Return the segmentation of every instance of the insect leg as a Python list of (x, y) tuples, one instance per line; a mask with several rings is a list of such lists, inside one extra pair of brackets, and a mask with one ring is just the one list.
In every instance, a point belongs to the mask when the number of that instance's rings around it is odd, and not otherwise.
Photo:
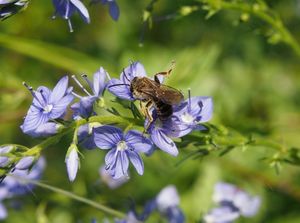
[(148, 120), (148, 122), (144, 130), (144, 134), (145, 133), (149, 130), (148, 129), (152, 123), (153, 122), (153, 118), (151, 114), (150, 113), (150, 109), (153, 105), (153, 101), (151, 100), (150, 100), (146, 103), (145, 108), (145, 115)]
[(173, 60), (170, 68), (168, 71), (159, 72), (154, 75), (154, 78), (155, 82), (159, 83), (160, 85), (160, 82), (158, 78), (158, 75), (166, 76), (170, 75), (175, 65), (175, 63)]

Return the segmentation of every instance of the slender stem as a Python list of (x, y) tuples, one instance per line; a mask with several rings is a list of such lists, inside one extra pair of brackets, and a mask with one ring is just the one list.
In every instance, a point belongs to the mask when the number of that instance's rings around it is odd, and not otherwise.
[(11, 174), (8, 176), (11, 176), (17, 179), (26, 183), (34, 184), (35, 185), (52, 191), (58, 193), (62, 194), (70, 198), (89, 205), (97, 209), (106, 213), (114, 216), (120, 218), (124, 218), (127, 216), (123, 213), (103, 205), (99, 203), (86, 198), (80, 196), (68, 191), (52, 186), (33, 180), (26, 179), (18, 176), (12, 175)]
[(284, 42), (290, 46), (295, 52), (299, 57), (300, 55), (300, 45), (290, 32), (283, 24), (280, 18), (278, 17), (274, 17), (268, 14), (263, 10), (255, 9), (256, 8), (245, 3), (233, 3), (221, 1), (221, 8), (241, 11), (241, 10), (257, 17), (269, 24), (273, 27), (281, 34), (283, 42)]

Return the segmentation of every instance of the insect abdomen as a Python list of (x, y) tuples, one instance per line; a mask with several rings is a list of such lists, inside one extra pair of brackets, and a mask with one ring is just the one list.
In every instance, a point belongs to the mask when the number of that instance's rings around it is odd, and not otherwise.
[(172, 106), (163, 102), (159, 100), (156, 100), (154, 101), (157, 112), (158, 118), (162, 120), (165, 120), (171, 116), (173, 112), (172, 107)]

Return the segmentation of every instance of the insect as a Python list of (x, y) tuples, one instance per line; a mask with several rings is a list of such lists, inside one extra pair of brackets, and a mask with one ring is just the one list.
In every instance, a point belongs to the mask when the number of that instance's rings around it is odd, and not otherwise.
[[(156, 73), (153, 80), (147, 77), (134, 77), (131, 81), (126, 77), (125, 72), (123, 72), (125, 77), (130, 83), (130, 90), (133, 96), (136, 100), (140, 100), (140, 105), (142, 112), (148, 119), (148, 123), (145, 128), (146, 132), (153, 121), (152, 115), (150, 112), (151, 108), (155, 107), (157, 114), (158, 118), (162, 121), (168, 119), (172, 115), (173, 111), (172, 106), (180, 103), (183, 99), (183, 94), (178, 90), (169, 86), (160, 83), (158, 76), (161, 75), (165, 76), (171, 74), (172, 68), (168, 70), (169, 71)], [(109, 86), (113, 87), (114, 85)]]

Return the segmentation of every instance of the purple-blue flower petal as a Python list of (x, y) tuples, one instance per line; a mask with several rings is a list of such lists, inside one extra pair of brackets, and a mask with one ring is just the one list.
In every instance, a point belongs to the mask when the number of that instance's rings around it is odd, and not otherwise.
[(116, 179), (123, 177), (128, 175), (127, 171), (129, 166), (129, 161), (127, 156), (125, 152), (121, 151), (122, 152), (118, 152), (116, 160), (115, 166), (112, 170), (114, 171), (113, 178)]
[(109, 4), (109, 11), (110, 15), (112, 18), (113, 19), (116, 21), (118, 20), (120, 12), (118, 5), (115, 1), (110, 1)]
[(121, 141), (123, 139), (123, 135), (122, 130), (116, 127), (105, 125), (107, 126), (101, 126), (95, 129), (94, 137), (95, 143), (100, 149), (110, 149), (115, 147), (117, 143)]
[(94, 74), (93, 81), (93, 85), (92, 87), (94, 95), (99, 97), (100, 96), (102, 95), (104, 88), (105, 90), (106, 85), (105, 80), (107, 76), (106, 71), (102, 68), (104, 67), (100, 67), (100, 69)]
[(50, 96), (49, 101), (50, 104), (59, 102), (64, 96), (66, 92), (68, 85), (68, 76), (65, 76), (61, 78), (54, 88)]
[(126, 143), (136, 151), (139, 152), (148, 153), (153, 149), (153, 145), (151, 141), (147, 138), (146, 138), (139, 132), (135, 130), (129, 130), (125, 136), (125, 139)]
[(0, 200), (0, 220), (5, 220), (3, 219), (7, 218), (7, 209), (6, 208)]
[(173, 140), (168, 137), (164, 132), (159, 129), (155, 128), (154, 127), (151, 131), (150, 135), (151, 139), (156, 146), (162, 150), (174, 156), (177, 156), (178, 154), (178, 150), (175, 143), (174, 144)]
[(130, 151), (128, 151), (128, 156), (131, 162), (135, 168), (139, 175), (143, 175), (144, 169), (144, 165), (142, 160), (140, 156), (137, 152), (133, 151), (128, 150)]
[(131, 94), (129, 85), (123, 85), (124, 83), (123, 81), (116, 79), (112, 78), (108, 83), (107, 87), (108, 91), (115, 95), (116, 96), (122, 99), (129, 100), (134, 100), (132, 93)]

